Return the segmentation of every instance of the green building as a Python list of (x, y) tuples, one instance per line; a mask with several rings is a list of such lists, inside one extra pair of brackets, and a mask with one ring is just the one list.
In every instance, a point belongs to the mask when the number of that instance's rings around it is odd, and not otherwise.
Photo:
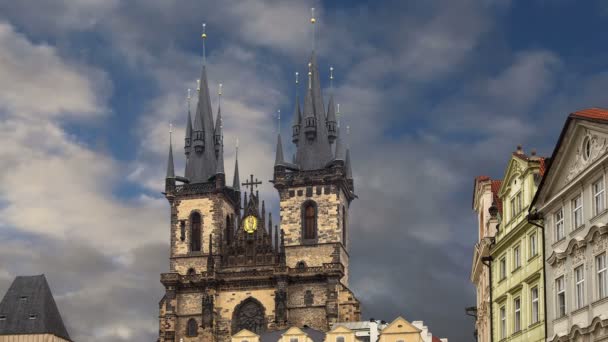
[(513, 153), (505, 173), (498, 195), (502, 202), (502, 209), (499, 228), (490, 251), (492, 259), (492, 300), (493, 341), (544, 341), (544, 322), (545, 318), (544, 307), (544, 294), (542, 232), (540, 228), (527, 221), (528, 209), (544, 171), (544, 159), (532, 152), (528, 157), (519, 146), (517, 151)]

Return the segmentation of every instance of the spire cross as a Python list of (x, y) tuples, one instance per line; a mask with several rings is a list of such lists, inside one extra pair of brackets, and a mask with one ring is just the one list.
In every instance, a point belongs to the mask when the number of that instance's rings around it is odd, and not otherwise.
[(252, 173), (250, 176), (250, 181), (247, 181), (244, 183), (241, 184), (246, 187), (249, 186), (250, 188), (250, 193), (253, 194), (254, 188), (255, 185), (256, 189), (258, 185), (263, 184), (262, 182), (258, 181), (257, 177), (254, 182), (253, 175)]
[(170, 145), (172, 142), (172, 135), (173, 131), (172, 124), (171, 122), (169, 125), (169, 131)]
[(312, 25), (312, 49), (314, 52), (315, 48), (315, 27), (316, 19), (314, 13), (315, 7), (311, 8), (311, 17), (310, 21)]
[(197, 92), (200, 92), (200, 84), (201, 80), (199, 79), (197, 79)]
[(223, 85), (221, 84), (223, 83), (219, 83), (218, 96), (218, 106), (222, 105), (221, 104), (222, 90)]
[(310, 61), (308, 64), (309, 69), (308, 74), (308, 84), (310, 90), (312, 86), (312, 84), (311, 86), (312, 80), (312, 64)]
[(333, 70), (334, 70), (333, 66), (330, 66), (330, 87), (333, 91)]
[(277, 119), (278, 123), (277, 126), (278, 124), (277, 130), (280, 135), (281, 125), (281, 113), (280, 108), (277, 112)]

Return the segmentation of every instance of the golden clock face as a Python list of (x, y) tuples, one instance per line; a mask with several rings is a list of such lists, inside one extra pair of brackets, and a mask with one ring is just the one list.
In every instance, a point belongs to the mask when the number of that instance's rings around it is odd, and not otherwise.
[(258, 220), (255, 216), (251, 215), (250, 215), (244, 218), (244, 225), (243, 225), (245, 232), (250, 233), (254, 233), (257, 229), (258, 224)]

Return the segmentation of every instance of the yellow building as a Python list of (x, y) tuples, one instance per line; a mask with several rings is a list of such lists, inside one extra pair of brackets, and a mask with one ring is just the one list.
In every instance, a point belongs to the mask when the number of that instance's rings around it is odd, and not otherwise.
[(528, 209), (544, 171), (544, 159), (533, 153), (527, 156), (519, 146), (517, 151), (513, 153), (508, 165), (498, 195), (502, 203), (502, 212), (499, 228), (496, 234), (495, 241), (490, 250), (492, 261), (492, 295), (493, 341), (544, 341), (544, 322), (545, 318), (544, 307), (543, 252), (541, 243), (542, 235), (541, 229), (527, 221)]

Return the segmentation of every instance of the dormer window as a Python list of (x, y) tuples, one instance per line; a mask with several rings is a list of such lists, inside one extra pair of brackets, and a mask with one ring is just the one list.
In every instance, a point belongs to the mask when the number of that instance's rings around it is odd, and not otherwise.
[(7, 316), (5, 315), (0, 315), (0, 321), (3, 321), (7, 319)]
[(37, 314), (30, 314), (29, 317), (30, 321), (31, 320), (37, 319)]
[(22, 296), (21, 295), (20, 300), (23, 302), (27, 301), (28, 297), (26, 296)]
[(589, 159), (591, 152), (591, 140), (589, 137), (585, 137), (584, 141), (583, 142), (583, 157), (585, 161)]

